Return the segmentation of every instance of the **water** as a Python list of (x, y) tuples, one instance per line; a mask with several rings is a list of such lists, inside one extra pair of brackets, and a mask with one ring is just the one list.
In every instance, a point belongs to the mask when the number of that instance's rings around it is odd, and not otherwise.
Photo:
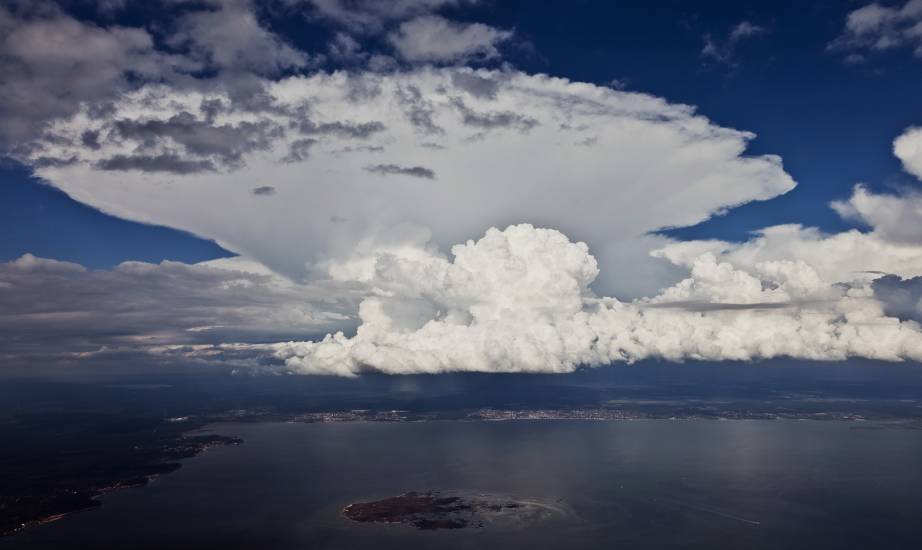
[[(922, 431), (899, 429), (855, 429), (860, 423), (801, 421), (581, 421), (291, 424), (229, 424), (213, 427), (216, 432), (245, 438), (243, 446), (212, 449), (149, 486), (106, 495), (102, 509), (78, 514), (0, 541), (0, 548), (327, 548), (334, 549), (445, 548), (757, 548), (914, 549), (922, 548)], [(338, 514), (345, 504), (422, 489), (474, 490), (561, 503), (574, 511), (574, 516), (508, 531), (474, 530), (426, 532), (399, 525), (353, 524)]]

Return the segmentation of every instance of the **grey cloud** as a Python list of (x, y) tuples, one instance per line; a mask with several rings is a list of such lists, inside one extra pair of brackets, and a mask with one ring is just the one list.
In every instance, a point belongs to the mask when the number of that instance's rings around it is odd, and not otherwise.
[(275, 187), (269, 186), (260, 186), (252, 189), (252, 195), (263, 196), (268, 196), (275, 195), (276, 191)]
[(128, 86), (127, 75), (140, 79), (159, 76), (175, 65), (175, 59), (156, 51), (151, 37), (146, 30), (114, 26), (106, 28), (78, 21), (61, 12), (54, 4), (38, 1), (29, 9), (22, 9), (23, 3), (0, 8), (0, 101), (0, 147), (8, 148), (37, 136), (49, 119), (71, 115), (83, 101), (94, 101), (114, 95)]
[(40, 156), (31, 161), (31, 164), (37, 167), (60, 167), (72, 165), (78, 162), (78, 158), (75, 156), (62, 157), (48, 156)]
[(183, 148), (186, 154), (198, 157), (218, 157), (223, 163), (238, 163), (243, 154), (256, 150), (264, 150), (276, 139), (282, 136), (282, 128), (269, 120), (256, 122), (241, 122), (235, 126), (229, 124), (217, 125), (198, 119), (192, 114), (185, 111), (164, 120), (120, 120), (115, 122), (114, 127), (119, 136), (137, 141), (148, 149), (158, 145), (161, 140), (166, 140)]
[(379, 164), (365, 167), (366, 171), (384, 176), (389, 175), (404, 175), (418, 178), (435, 179), (435, 171), (421, 166), (414, 166), (410, 167), (393, 164)]
[(285, 43), (282, 39), (265, 28), (258, 19), (249, 0), (207, 0), (208, 9), (188, 13), (179, 20), (176, 31), (167, 39), (171, 47), (189, 50), (190, 56), (205, 67), (217, 70), (240, 71), (265, 76), (274, 76), (287, 69), (306, 67), (312, 63), (310, 56)]
[(531, 117), (510, 111), (499, 111), (479, 112), (475, 111), (469, 107), (459, 98), (454, 98), (452, 102), (461, 114), (463, 123), (469, 126), (487, 130), (502, 128), (512, 128), (520, 131), (525, 132), (538, 125), (538, 121)]
[(322, 283), (308, 286), (290, 283), (274, 275), (234, 270), (234, 260), (228, 260), (225, 268), (169, 262), (157, 264), (126, 262), (110, 270), (88, 270), (77, 264), (43, 259), (27, 255), (15, 261), (0, 264), (0, 348), (6, 356), (23, 360), (33, 356), (93, 356), (103, 353), (164, 352), (174, 346), (204, 346), (225, 342), (254, 342), (291, 338), (300, 334), (320, 332), (326, 327), (348, 326), (354, 305), (354, 289)]
[(195, 160), (184, 158), (175, 154), (165, 153), (154, 155), (115, 155), (94, 164), (96, 168), (108, 171), (127, 171), (160, 172), (178, 174), (185, 174), (214, 171), (218, 168), (209, 160)]
[(346, 75), (347, 97), (350, 101), (358, 103), (367, 102), (380, 97), (382, 93), (381, 82), (376, 78), (369, 78), (367, 73), (361, 72), (349, 73)]
[(333, 41), (327, 46), (331, 57), (337, 60), (345, 62), (357, 62), (364, 61), (368, 58), (369, 54), (362, 51), (361, 46), (355, 38), (343, 32), (339, 32), (334, 36)]
[(317, 141), (313, 139), (300, 139), (292, 142), (289, 146), (289, 151), (287, 155), (280, 160), (287, 163), (304, 162), (309, 156), (309, 150), (315, 145)]
[(92, 110), (149, 82), (165, 83), (178, 88), (223, 89), (242, 107), (256, 106), (265, 87), (264, 78), (277, 76), (281, 71), (305, 68), (313, 63), (314, 59), (286, 44), (262, 25), (248, 0), (210, 0), (188, 4), (174, 25), (163, 27), (152, 21), (148, 26), (160, 33), (166, 29), (163, 42), (155, 41), (148, 28), (110, 25), (79, 20), (63, 10), (59, 4), (46, 0), (14, 2), (0, 7), (0, 93), (0, 150), (21, 157), (27, 155), (32, 141), (42, 134), (48, 121), (71, 116), (83, 105)]
[(451, 78), (454, 86), (463, 90), (478, 98), (489, 99), (495, 99), (499, 87), (499, 82), (494, 79), (480, 76), (472, 72), (463, 71), (459, 71), (452, 74)]
[(512, 31), (501, 30), (479, 23), (464, 23), (452, 21), (439, 16), (424, 15), (403, 23), (395, 31), (390, 33), (387, 38), (401, 58), (410, 62), (431, 62), (448, 63), (466, 60), (487, 60), (499, 57), (498, 44), (513, 37)]
[(904, 279), (896, 275), (887, 275), (877, 279), (873, 283), (874, 296), (883, 303), (885, 314), (905, 320), (910, 319), (922, 323), (922, 277), (916, 277)]
[(399, 87), (397, 95), (410, 123), (420, 132), (428, 134), (444, 134), (445, 130), (434, 122), (434, 108), (432, 102), (424, 98), (418, 87), (412, 86)]
[(360, 123), (338, 121), (318, 124), (309, 119), (305, 119), (300, 122), (298, 128), (301, 133), (307, 135), (332, 135), (343, 138), (360, 139), (366, 139), (377, 133), (383, 132), (386, 128), (382, 122), (378, 121), (372, 121)]
[(200, 103), (199, 109), (205, 117), (205, 121), (210, 124), (214, 122), (218, 115), (225, 111), (227, 107), (223, 101), (216, 98), (205, 99)]
[(99, 142), (99, 138), (100, 132), (96, 131), (86, 130), (81, 136), (81, 144), (93, 150), (98, 150), (101, 146)]
[(382, 146), (376, 146), (364, 145), (362, 146), (349, 146), (338, 149), (332, 152), (335, 154), (358, 153), (379, 153), (384, 151), (386, 149)]

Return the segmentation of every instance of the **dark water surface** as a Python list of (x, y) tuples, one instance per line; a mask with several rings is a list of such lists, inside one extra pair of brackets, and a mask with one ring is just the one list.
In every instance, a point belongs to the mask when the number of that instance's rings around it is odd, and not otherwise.
[[(213, 432), (243, 437), (243, 446), (216, 448), (185, 462), (183, 468), (144, 487), (105, 495), (102, 507), (0, 540), (0, 548), (327, 548), (331, 549), (502, 548), (751, 548), (922, 549), (922, 431), (895, 428), (865, 429), (870, 423), (799, 421), (700, 421), (561, 421), (292, 424), (227, 424), (213, 427)], [(573, 514), (524, 528), (499, 530), (481, 529), (427, 532), (400, 525), (355, 524), (341, 517), (340, 509), (348, 503), (425, 489), (473, 490), (556, 503)]]

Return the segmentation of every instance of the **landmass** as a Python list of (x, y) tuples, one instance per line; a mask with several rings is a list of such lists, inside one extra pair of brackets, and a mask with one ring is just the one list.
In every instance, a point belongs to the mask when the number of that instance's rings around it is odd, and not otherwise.
[(114, 490), (145, 485), (157, 477), (181, 468), (179, 460), (192, 457), (211, 447), (241, 444), (241, 439), (219, 435), (189, 433), (201, 426), (201, 422), (191, 419), (171, 419), (155, 420), (135, 418), (103, 421), (95, 416), (74, 415), (70, 418), (42, 415), (41, 418), (20, 418), (5, 422), (2, 428), (3, 440), (12, 443), (4, 449), (0, 465), (0, 535), (10, 535), (25, 529), (57, 520), (67, 515), (92, 509), (101, 505), (98, 497)]
[(526, 526), (534, 522), (567, 515), (567, 509), (562, 503), (548, 504), (539, 501), (482, 493), (459, 491), (412, 491), (401, 495), (368, 502), (351, 503), (343, 509), (342, 514), (352, 521), (366, 523), (406, 524), (421, 530), (456, 529), (494, 527), (510, 528)]

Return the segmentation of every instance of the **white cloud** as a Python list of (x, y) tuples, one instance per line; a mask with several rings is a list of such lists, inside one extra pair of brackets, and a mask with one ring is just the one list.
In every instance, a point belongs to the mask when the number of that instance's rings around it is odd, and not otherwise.
[(875, 2), (854, 10), (848, 14), (842, 35), (830, 44), (830, 48), (835, 50), (879, 52), (904, 47), (913, 48), (916, 57), (922, 57), (922, 0), (908, 0), (904, 5), (884, 5)]
[(918, 324), (885, 316), (867, 284), (846, 290), (822, 285), (817, 275), (804, 262), (766, 263), (747, 273), (708, 255), (696, 258), (691, 276), (655, 299), (627, 303), (595, 296), (589, 288), (599, 270), (585, 243), (573, 243), (558, 231), (517, 224), (502, 231), (490, 229), (482, 239), (453, 247), (451, 260), (438, 254), (377, 254), (372, 282), (378, 293), (362, 301), (359, 310), (361, 325), (352, 339), (338, 332), (318, 342), (292, 342), (275, 345), (276, 354), (293, 372), (350, 376), (369, 371), (404, 374), (455, 371), (512, 372), (569, 372), (576, 368), (656, 357), (671, 360), (695, 359), (746, 360), (785, 356), (809, 359), (835, 360), (855, 356), (889, 360), (922, 359), (922, 333)]
[(853, 194), (847, 201), (837, 201), (832, 203), (832, 207), (844, 218), (851, 221), (856, 221), (873, 228), (872, 236), (891, 243), (919, 244), (922, 233), (922, 197), (917, 193), (910, 193), (899, 196), (893, 195), (875, 194), (860, 185), (855, 187)]
[(388, 39), (402, 58), (409, 61), (418, 62), (424, 61), (443, 62), (464, 61), (474, 59), (490, 59), (500, 56), (496, 45), (513, 37), (513, 32), (498, 29), (479, 23), (464, 23), (454, 22), (438, 16), (421, 16), (401, 24), (397, 30), (388, 35)]
[(868, 281), (885, 273), (909, 277), (922, 275), (922, 248), (917, 244), (889, 242), (873, 232), (865, 233), (855, 230), (829, 235), (824, 234), (816, 229), (790, 224), (761, 229), (752, 240), (742, 243), (731, 243), (719, 241), (693, 241), (673, 243), (655, 252), (657, 256), (668, 259), (676, 264), (690, 268), (701, 254), (711, 252), (721, 261), (747, 271), (757, 270), (764, 262), (777, 262), (782, 261), (803, 262), (810, 266), (824, 284), (847, 283), (857, 280)]
[[(150, 85), (122, 97), (106, 120), (84, 112), (51, 127), (55, 139), (40, 143), (26, 161), (61, 159), (39, 167), (39, 174), (74, 198), (118, 216), (188, 230), (298, 279), (321, 268), (331, 259), (350, 254), (355, 243), (379, 231), (406, 222), (429, 228), (437, 245), (444, 246), (476, 236), (487, 227), (525, 221), (556, 227), (589, 243), (597, 252), (604, 271), (597, 290), (624, 296), (648, 294), (677, 280), (675, 268), (646, 254), (667, 241), (647, 234), (661, 227), (692, 225), (737, 204), (772, 198), (795, 186), (776, 156), (745, 156), (752, 134), (716, 126), (688, 106), (669, 103), (656, 97), (521, 72), (423, 68), (399, 73), (322, 73), (267, 83), (267, 106), (258, 110), (228, 109), (209, 110), (212, 105), (232, 105), (229, 96)], [(368, 166), (421, 167), (435, 179), (382, 175), (365, 170)], [(306, 140), (311, 140), (310, 149), (295, 162), (279, 162)], [(263, 184), (276, 188), (272, 200), (252, 196), (252, 189)], [(223, 141), (243, 132), (250, 145), (226, 148)], [(88, 132), (97, 137), (98, 148), (87, 148), (81, 141)]]
[(850, 198), (832, 202), (830, 206), (844, 219), (866, 226), (864, 230), (854, 229), (834, 234), (825, 234), (815, 228), (793, 224), (781, 225), (760, 229), (751, 240), (741, 243), (731, 243), (716, 240), (673, 242), (654, 252), (655, 256), (667, 259), (674, 264), (692, 269), (703, 255), (712, 254), (720, 261), (749, 272), (763, 273), (766, 265), (781, 262), (794, 262), (810, 267), (822, 285), (866, 283), (887, 274), (907, 279), (922, 276), (922, 195), (910, 190), (900, 195), (874, 193), (862, 185), (856, 185)]
[(922, 128), (918, 127), (913, 127), (908, 129), (895, 140), (893, 146), (893, 150), (896, 157), (900, 159), (906, 171), (916, 176), (917, 178), (922, 179)]

